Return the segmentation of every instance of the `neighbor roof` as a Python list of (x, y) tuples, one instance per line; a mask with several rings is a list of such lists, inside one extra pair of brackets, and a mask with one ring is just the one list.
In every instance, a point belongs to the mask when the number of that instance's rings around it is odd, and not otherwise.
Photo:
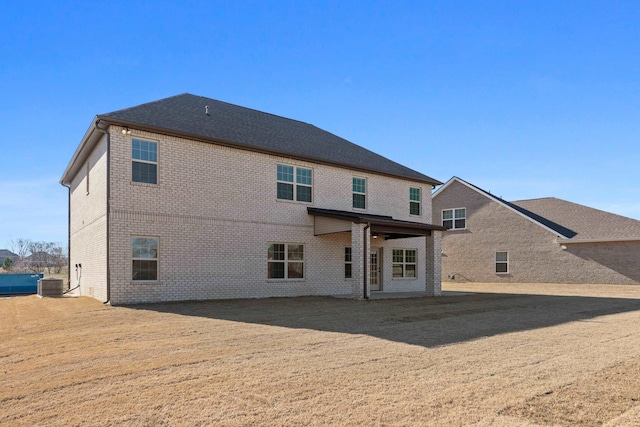
[(511, 203), (528, 210), (535, 212), (543, 217), (555, 222), (560, 223), (576, 232), (573, 240), (628, 240), (632, 238), (640, 239), (640, 221), (556, 198), (549, 197), (536, 199), (516, 201)]
[(573, 238), (577, 233), (571, 229), (567, 228), (560, 224), (543, 217), (522, 207), (509, 202), (458, 177), (454, 176), (441, 187), (436, 190), (433, 195), (434, 198), (443, 192), (443, 190), (454, 182), (458, 182), (487, 197), (497, 202), (507, 208), (521, 215), (548, 230), (564, 238)]
[(458, 182), (501, 204), (511, 210), (516, 212), (551, 232), (557, 233), (563, 243), (603, 242), (633, 240), (640, 240), (640, 221), (559, 199), (553, 197), (509, 202), (460, 178), (454, 176), (433, 194), (434, 199), (453, 182)]
[(435, 185), (441, 185), (439, 181), (402, 165), (310, 124), (192, 94), (183, 94), (97, 116), (98, 121), (105, 121), (111, 124), (134, 127), (160, 133), (177, 135), (235, 147), (345, 167), (399, 177)]

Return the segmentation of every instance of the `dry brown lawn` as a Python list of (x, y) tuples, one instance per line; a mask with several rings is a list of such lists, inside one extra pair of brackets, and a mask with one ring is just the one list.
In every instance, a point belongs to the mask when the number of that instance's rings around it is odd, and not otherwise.
[(111, 308), (94, 299), (19, 297), (0, 300), (0, 426), (110, 426), (307, 425), (562, 426), (640, 426), (640, 286), (445, 284), (445, 290), (463, 293), (444, 297), (359, 301), (329, 298), (304, 298), (172, 303)]

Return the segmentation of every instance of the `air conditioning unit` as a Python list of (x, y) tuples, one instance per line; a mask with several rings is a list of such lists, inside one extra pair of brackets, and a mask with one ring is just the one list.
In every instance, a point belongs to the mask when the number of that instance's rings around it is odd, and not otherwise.
[(59, 297), (63, 296), (64, 291), (63, 284), (63, 280), (54, 278), (43, 278), (38, 281), (38, 289), (37, 287), (39, 297)]

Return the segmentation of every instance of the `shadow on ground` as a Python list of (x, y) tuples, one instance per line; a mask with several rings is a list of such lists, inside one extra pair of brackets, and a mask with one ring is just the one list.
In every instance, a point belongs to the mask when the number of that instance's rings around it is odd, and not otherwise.
[(640, 300), (635, 299), (509, 294), (479, 294), (451, 296), (359, 301), (326, 297), (278, 298), (262, 299), (164, 303), (129, 306), (129, 308), (255, 324), (353, 334), (363, 334), (383, 339), (426, 347), (433, 347), (457, 343), (507, 333), (537, 329), (577, 321), (596, 321), (601, 316), (640, 310)]

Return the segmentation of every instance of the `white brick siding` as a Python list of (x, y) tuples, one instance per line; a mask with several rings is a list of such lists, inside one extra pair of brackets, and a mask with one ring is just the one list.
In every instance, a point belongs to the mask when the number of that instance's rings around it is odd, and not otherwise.
[[(354, 224), (350, 232), (314, 236), (313, 217), (307, 213), (307, 206), (352, 211), (352, 176), (367, 178), (367, 213), (392, 216), (396, 219), (429, 223), (431, 219), (431, 193), (428, 185), (380, 175), (371, 174), (206, 143), (134, 130), (132, 135), (123, 135), (118, 127), (110, 127), (110, 206), (109, 227), (110, 297), (113, 304), (179, 300), (311, 295), (362, 295), (363, 224)], [(102, 185), (103, 193), (91, 192), (88, 199), (82, 199), (82, 176), (75, 177), (72, 198), (72, 263), (82, 262), (84, 269), (103, 276), (90, 278), (95, 298), (106, 299), (106, 254), (92, 254), (89, 241), (99, 245), (105, 242), (106, 183), (95, 182), (97, 173), (91, 171), (91, 184)], [(372, 246), (382, 248), (383, 291), (424, 291), (428, 280), (424, 260), (428, 254), (425, 237), (385, 241), (370, 239)], [(267, 280), (267, 248), (269, 243), (296, 243), (304, 245), (305, 278), (301, 280)], [(279, 163), (313, 169), (313, 200), (312, 204), (278, 200), (276, 196), (276, 167)], [(131, 239), (134, 235), (158, 237), (158, 281), (154, 283), (132, 282)], [(158, 185), (131, 183), (131, 138), (147, 139), (158, 143)], [(418, 277), (414, 279), (395, 279), (391, 277), (391, 253), (392, 248), (409, 248), (418, 250)], [(418, 217), (409, 214), (409, 187), (422, 188), (422, 215)], [(92, 232), (87, 225), (80, 225), (78, 213), (95, 210), (95, 218), (103, 218)], [(344, 279), (344, 249), (347, 245), (353, 247), (353, 278)], [(106, 172), (106, 144), (103, 140), (100, 171)]]
[[(107, 146), (106, 137), (103, 137), (93, 151), (70, 185), (70, 238), (71, 288), (76, 285), (75, 264), (82, 264), (80, 286), (79, 292), (83, 295), (92, 296), (103, 301), (107, 300), (107, 261), (106, 206)], [(87, 161), (89, 165), (89, 193), (86, 185)]]

